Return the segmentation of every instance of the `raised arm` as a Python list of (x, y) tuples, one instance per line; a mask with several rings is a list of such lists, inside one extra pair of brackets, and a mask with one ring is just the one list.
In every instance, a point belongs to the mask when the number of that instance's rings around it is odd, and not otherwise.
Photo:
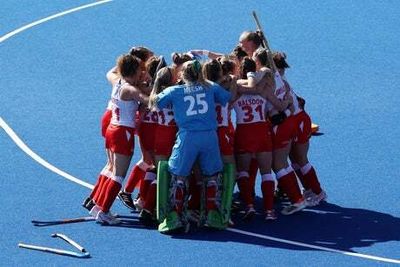
[(116, 83), (118, 83), (119, 79), (120, 79), (120, 75), (119, 75), (117, 66), (114, 66), (113, 68), (108, 71), (106, 75), (107, 79), (113, 87)]
[(218, 59), (216, 58), (224, 56), (224, 54), (210, 51), (208, 50), (204, 50), (194, 49), (196, 50), (191, 50), (190, 53), (192, 53), (194, 55), (201, 55), (206, 56), (211, 59)]

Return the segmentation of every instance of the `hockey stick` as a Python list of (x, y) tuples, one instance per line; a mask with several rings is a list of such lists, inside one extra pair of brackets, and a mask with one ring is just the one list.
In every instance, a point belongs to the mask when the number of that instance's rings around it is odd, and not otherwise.
[(268, 41), (262, 28), (257, 15), (255, 11), (253, 11), (252, 14), (255, 21), (257, 27), (257, 31), (261, 33), (262, 43), (262, 45), (266, 50), (267, 48), (269, 61), (270, 62), (273, 72), (275, 73), (277, 69), (273, 60), (272, 56), (272, 52), (269, 45)]
[(270, 50), (269, 44), (262, 29), (262, 28), (257, 15), (255, 11), (253, 11), (252, 14), (255, 20), (256, 25), (257, 27), (257, 31), (258, 31), (262, 34), (261, 38), (262, 36), (263, 45), (266, 49)]
[[(31, 223), (35, 226), (41, 227), (44, 226), (50, 226), (62, 224), (76, 223), (90, 221), (94, 221), (95, 219), (94, 217), (90, 216), (84, 216), (86, 217), (82, 217), (63, 219), (60, 220), (46, 221), (32, 220)], [(122, 215), (115, 214), (114, 216), (117, 218), (136, 219), (138, 218), (134, 216)]]
[(50, 221), (44, 221), (34, 220), (30, 221), (32, 222), (34, 226), (48, 226), (62, 224), (75, 223), (89, 221), (94, 221), (95, 219), (96, 218), (89, 216), (85, 216), (87, 217), (81, 217), (75, 218), (65, 219)]
[(89, 252), (81, 253), (65, 250), (52, 248), (40, 246), (32, 245), (21, 243), (20, 243), (17, 245), (21, 248), (22, 248), (47, 252), (59, 255), (75, 257), (80, 258), (89, 258), (90, 256)]
[(88, 252), (81, 246), (73, 240), (66, 236), (66, 235), (58, 233), (54, 233), (56, 234), (52, 234), (51, 237), (56, 238), (58, 237), (62, 239), (73, 246), (79, 250), (83, 253), (84, 253)]

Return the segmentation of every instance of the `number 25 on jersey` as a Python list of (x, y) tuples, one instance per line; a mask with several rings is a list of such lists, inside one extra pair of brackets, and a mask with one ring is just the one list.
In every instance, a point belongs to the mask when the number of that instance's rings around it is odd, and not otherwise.
[(206, 95), (204, 94), (206, 93), (199, 93), (201, 94), (196, 94), (195, 97), (191, 95), (188, 95), (184, 97), (184, 101), (187, 102), (189, 102), (189, 106), (186, 112), (187, 117), (188, 116), (191, 116), (199, 114), (203, 114), (207, 112), (208, 110), (208, 104), (205, 100)]

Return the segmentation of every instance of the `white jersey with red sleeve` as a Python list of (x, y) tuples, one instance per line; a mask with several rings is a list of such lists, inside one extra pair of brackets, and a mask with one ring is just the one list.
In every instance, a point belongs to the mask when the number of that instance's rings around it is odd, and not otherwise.
[[(294, 108), (292, 109), (289, 108), (284, 111), (287, 116), (294, 115), (300, 112), (302, 110), (299, 108), (299, 104), (296, 96), (293, 91), (290, 87), (285, 79), (280, 75), (278, 71), (276, 71), (274, 76), (275, 80), (275, 84), (276, 84), (274, 93), (278, 99), (283, 100), (288, 91), (288, 94), (293, 98), (292, 106)], [(272, 114), (279, 112), (272, 105), (268, 105), (268, 110), (269, 112), (270, 110)]]
[(303, 110), (300, 107), (297, 97), (296, 93), (294, 91), (288, 82), (286, 77), (285, 76), (281, 76), (281, 77), (285, 84), (290, 90), (289, 93), (291, 96), (293, 100), (292, 106), (293, 108), (292, 112), (294, 113), (291, 115), (295, 115), (301, 112)]
[(158, 114), (158, 125), (169, 126), (176, 126), (175, 120), (174, 117), (174, 113), (171, 107), (166, 107), (168, 108), (163, 108), (161, 109), (157, 108), (156, 111)]
[(235, 111), (236, 115), (236, 124), (247, 124), (261, 122), (266, 122), (265, 116), (266, 100), (262, 96), (258, 95), (253, 95), (243, 94), (234, 102), (233, 107)]
[(227, 103), (226, 105), (216, 104), (216, 108), (217, 120), (218, 127), (225, 127), (229, 126), (230, 115), (229, 104)]
[(138, 109), (139, 105), (138, 101), (134, 100), (125, 101), (121, 99), (120, 95), (123, 88), (127, 83), (121, 79), (113, 88), (111, 96), (112, 106), (112, 113), (111, 124), (119, 126), (124, 126), (128, 127), (135, 128), (135, 114)]
[(275, 90), (274, 92), (278, 99), (283, 100), (285, 95), (287, 91), (286, 92), (286, 87), (284, 82), (281, 76), (278, 71), (276, 71), (274, 76), (275, 82)]

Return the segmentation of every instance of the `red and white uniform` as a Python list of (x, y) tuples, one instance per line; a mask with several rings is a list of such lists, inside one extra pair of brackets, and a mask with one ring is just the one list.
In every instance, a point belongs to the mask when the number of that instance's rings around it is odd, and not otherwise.
[(111, 97), (112, 105), (112, 115), (110, 124), (107, 129), (105, 134), (106, 140), (106, 148), (111, 150), (112, 152), (127, 155), (132, 155), (134, 148), (135, 115), (138, 108), (138, 102), (134, 100), (127, 101), (121, 100), (120, 96), (123, 86), (127, 83), (121, 79), (114, 87), (112, 91)]
[[(287, 109), (284, 111), (287, 117), (281, 124), (273, 126), (272, 131), (272, 137), (274, 150), (283, 148), (287, 146), (291, 141), (295, 140), (297, 132), (295, 116), (293, 116), (297, 114), (302, 110), (299, 108), (299, 104), (295, 95), (293, 91), (289, 88), (289, 93), (292, 97), (293, 101), (291, 110)], [(280, 74), (277, 71), (275, 74), (275, 84), (276, 82), (275, 94), (277, 98), (283, 100), (287, 92), (288, 87), (286, 86), (284, 81)], [(278, 113), (276, 109), (272, 108), (270, 111), (270, 116)]]
[(109, 100), (107, 107), (101, 119), (101, 133), (104, 138), (106, 133), (107, 128), (109, 125), (111, 121), (112, 113), (112, 102), (113, 101)]
[(233, 105), (233, 107), (236, 113), (236, 123), (237, 125), (235, 133), (235, 149), (236, 153), (248, 153), (267, 152), (272, 151), (272, 144), (270, 126), (269, 122), (267, 122), (265, 117), (266, 99), (259, 95), (249, 95), (243, 94), (237, 99)]
[(228, 156), (234, 154), (234, 131), (231, 126), (232, 126), (231, 117), (231, 113), (229, 107), (229, 103), (224, 106), (220, 105), (221, 104), (216, 104), (217, 123), (218, 125), (217, 131), (218, 135), (220, 151), (222, 155)]
[(292, 115), (294, 116), (296, 128), (296, 135), (293, 142), (302, 144), (308, 142), (308, 141), (311, 137), (312, 131), (312, 124), (310, 116), (302, 109), (300, 107), (298, 103), (297, 96), (294, 91), (291, 87), (287, 80), (285, 76), (282, 76), (283, 81), (284, 81), (288, 88), (290, 88), (290, 93), (292, 94), (294, 111)]
[(168, 108), (158, 109), (157, 107), (156, 111), (158, 114), (158, 126), (156, 130), (156, 137), (154, 146), (154, 150), (156, 155), (170, 156), (174, 144), (176, 139), (177, 127), (174, 118), (174, 114), (172, 108)]
[(138, 128), (138, 134), (139, 138), (142, 148), (148, 151), (154, 151), (154, 144), (156, 137), (156, 129), (158, 126), (158, 115), (157, 111), (151, 111), (147, 109), (142, 112), (141, 117), (141, 122), (139, 127)]

